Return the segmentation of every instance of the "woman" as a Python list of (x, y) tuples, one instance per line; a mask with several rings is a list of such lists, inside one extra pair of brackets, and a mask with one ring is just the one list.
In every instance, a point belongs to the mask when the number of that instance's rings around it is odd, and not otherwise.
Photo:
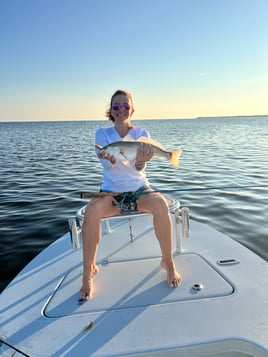
[[(136, 160), (132, 161), (127, 165), (110, 154), (102, 150), (98, 151), (98, 156), (103, 166), (103, 183), (101, 187), (101, 191), (116, 192), (124, 192), (135, 191), (138, 193), (130, 198), (131, 203), (136, 205), (137, 209), (142, 212), (150, 212), (153, 216), (154, 227), (156, 236), (159, 242), (162, 254), (161, 267), (166, 270), (167, 276), (167, 282), (170, 287), (177, 287), (181, 281), (181, 277), (176, 270), (172, 254), (172, 225), (168, 205), (164, 197), (160, 194), (151, 190), (145, 174), (145, 170), (146, 162), (152, 158), (153, 150), (149, 144), (142, 144), (137, 151)], [(81, 297), (80, 302), (82, 302), (92, 298), (94, 290), (93, 280), (99, 269), (96, 263), (96, 256), (98, 247), (101, 237), (101, 224), (100, 222), (102, 218), (120, 214), (122, 199), (122, 195), (113, 197), (107, 195), (90, 201), (85, 211), (85, 215), (82, 228), (83, 246), (83, 261), (84, 259), (82, 286), (80, 290)], [(119, 90), (112, 95), (109, 109), (106, 114), (109, 120), (113, 121), (114, 127), (99, 129), (96, 133), (96, 145), (103, 146), (107, 145), (113, 142), (120, 141), (127, 136), (135, 140), (142, 136), (150, 137), (148, 132), (140, 127), (136, 127), (131, 124), (131, 117), (134, 111), (132, 98), (131, 94), (125, 91)], [(146, 189), (146, 194), (140, 194)]]

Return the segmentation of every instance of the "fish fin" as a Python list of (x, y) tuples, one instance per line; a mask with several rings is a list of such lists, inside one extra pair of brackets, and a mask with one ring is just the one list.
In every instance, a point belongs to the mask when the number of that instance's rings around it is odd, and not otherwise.
[(161, 144), (154, 140), (148, 137), (142, 136), (140, 137), (135, 141), (140, 142), (141, 142), (153, 145), (163, 150), (164, 150), (164, 148)]
[(122, 141), (133, 142), (139, 142), (153, 145), (163, 150), (164, 150), (163, 144), (162, 146), (159, 142), (158, 142), (148, 137), (142, 136), (135, 140), (128, 134), (128, 135), (123, 138)]
[(170, 153), (170, 157), (169, 161), (173, 166), (176, 169), (180, 168), (179, 167), (179, 158), (181, 155), (183, 151), (181, 150), (175, 150), (177, 151), (173, 151)]
[(125, 152), (120, 152), (120, 155), (124, 158), (120, 161), (125, 162), (129, 162), (129, 161), (128, 157), (123, 153)]
[(127, 160), (121, 160), (121, 163), (125, 166), (130, 167), (130, 162)]

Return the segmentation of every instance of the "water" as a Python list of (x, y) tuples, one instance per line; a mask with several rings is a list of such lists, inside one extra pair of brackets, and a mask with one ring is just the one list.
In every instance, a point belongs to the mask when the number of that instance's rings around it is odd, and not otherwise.
[[(150, 131), (152, 138), (164, 144), (167, 150), (179, 148), (184, 150), (179, 171), (175, 170), (164, 160), (155, 160), (149, 163), (147, 170), (152, 186), (159, 190), (171, 190), (174, 197), (180, 200), (181, 204), (189, 207), (192, 218), (209, 225), (247, 246), (268, 261), (268, 117), (236, 117), (234, 118), (208, 118), (192, 120), (167, 120), (133, 121), (134, 124), (143, 126)], [(68, 230), (67, 220), (85, 203), (79, 197), (80, 192), (97, 191), (101, 181), (101, 167), (94, 153), (94, 134), (97, 128), (112, 124), (105, 121), (42, 122), (0, 123), (0, 150), (1, 154), (0, 179), (0, 220), (1, 290), (35, 255)]]

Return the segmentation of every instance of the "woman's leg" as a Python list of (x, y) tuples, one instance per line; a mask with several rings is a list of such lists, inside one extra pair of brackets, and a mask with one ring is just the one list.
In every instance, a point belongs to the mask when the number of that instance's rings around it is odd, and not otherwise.
[(105, 197), (97, 198), (89, 202), (88, 206), (86, 207), (83, 225), (82, 226), (83, 252), (83, 273), (82, 286), (80, 290), (81, 298), (83, 300), (87, 300), (92, 298), (93, 293), (94, 289), (93, 280), (94, 276), (98, 273), (99, 269), (96, 264), (96, 256), (98, 247), (101, 237), (101, 218), (117, 215), (121, 212), (112, 204), (113, 200), (113, 196), (107, 196)]
[(151, 193), (146, 193), (141, 195), (138, 201), (138, 210), (142, 212), (148, 212), (152, 214), (153, 218), (154, 227), (156, 236), (159, 242), (162, 254), (162, 258), (161, 265), (167, 272), (167, 282), (170, 287), (177, 287), (181, 281), (181, 277), (177, 271), (174, 262), (172, 252), (172, 223), (169, 211), (168, 205), (164, 197), (158, 193), (153, 192)]

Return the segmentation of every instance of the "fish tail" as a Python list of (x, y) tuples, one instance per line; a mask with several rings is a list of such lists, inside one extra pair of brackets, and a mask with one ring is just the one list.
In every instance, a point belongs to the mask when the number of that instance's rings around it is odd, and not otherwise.
[(181, 156), (182, 152), (182, 150), (175, 150), (177, 151), (173, 151), (170, 153), (170, 157), (169, 161), (173, 166), (176, 169), (180, 168), (179, 167), (179, 157)]

